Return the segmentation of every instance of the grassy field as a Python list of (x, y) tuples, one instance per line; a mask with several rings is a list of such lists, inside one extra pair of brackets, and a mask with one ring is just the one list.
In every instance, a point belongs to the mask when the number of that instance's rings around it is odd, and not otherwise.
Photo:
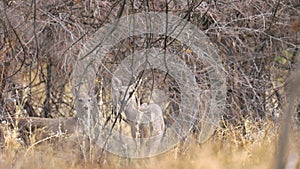
[[(227, 168), (234, 169), (246, 168), (255, 169), (276, 168), (279, 132), (274, 122), (266, 122), (262, 125), (256, 124), (246, 120), (244, 124), (239, 127), (234, 127), (230, 125), (223, 128), (219, 128), (211, 139), (206, 143), (199, 145), (192, 138), (187, 141), (181, 143), (168, 152), (155, 157), (143, 159), (128, 159), (119, 157), (108, 153), (104, 153), (100, 162), (94, 161), (84, 160), (82, 151), (80, 149), (80, 142), (72, 136), (60, 135), (53, 135), (41, 138), (41, 131), (37, 131), (30, 136), (30, 140), (31, 144), (25, 146), (18, 136), (17, 132), (3, 129), (4, 137), (0, 157), (0, 168), (6, 168), (29, 169), (33, 168), (40, 169), (45, 168), (50, 169), (63, 168), (88, 168), (103, 168), (107, 169), (114, 168), (155, 168), (166, 169), (171, 168), (180, 169), (185, 168), (198, 169), (202, 168), (223, 169)], [(295, 134), (290, 138), (289, 149), (290, 154), (295, 155), (288, 159), (298, 161), (299, 157), (294, 154), (300, 151), (298, 143), (300, 138)], [(300, 164), (295, 168), (300, 168)]]

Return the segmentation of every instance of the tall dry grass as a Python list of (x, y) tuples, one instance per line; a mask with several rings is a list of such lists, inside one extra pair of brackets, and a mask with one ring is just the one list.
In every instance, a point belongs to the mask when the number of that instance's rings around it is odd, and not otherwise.
[[(45, 168), (50, 169), (63, 168), (88, 168), (102, 168), (106, 169), (117, 168), (142, 168), (149, 169), (154, 168), (167, 169), (171, 168), (180, 169), (184, 168), (197, 169), (201, 168), (224, 169), (224, 168), (237, 169), (243, 168), (248, 169), (259, 169), (272, 168), (276, 167), (276, 161), (278, 146), (278, 139), (279, 137), (277, 124), (271, 121), (262, 123), (257, 122), (253, 122), (249, 119), (245, 119), (245, 121), (237, 127), (237, 125), (223, 125), (224, 127), (218, 129), (212, 138), (204, 144), (200, 145), (191, 138), (175, 147), (171, 150), (165, 153), (155, 157), (143, 159), (129, 159), (116, 156), (107, 152), (104, 153), (99, 161), (85, 161), (83, 158), (83, 153), (80, 148), (81, 144), (78, 138), (73, 135), (60, 135), (50, 134), (45, 138), (41, 138), (42, 130), (36, 131), (30, 135), (31, 141), (30, 145), (24, 145), (18, 133), (13, 130), (9, 130), (2, 125), (2, 130), (4, 134), (4, 141), (0, 155), (0, 168), (32, 169), (33, 168), (40, 169)], [(289, 148), (291, 153), (299, 152), (299, 147), (298, 143), (299, 139), (295, 131), (294, 136), (290, 139)], [(299, 163), (297, 168), (300, 168)]]

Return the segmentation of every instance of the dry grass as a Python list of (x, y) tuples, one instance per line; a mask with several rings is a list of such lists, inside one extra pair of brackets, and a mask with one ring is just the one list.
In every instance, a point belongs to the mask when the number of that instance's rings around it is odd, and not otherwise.
[[(145, 159), (127, 159), (105, 153), (101, 162), (84, 161), (80, 147), (80, 143), (72, 137), (67, 137), (63, 136), (57, 137), (52, 136), (41, 141), (38, 137), (39, 133), (34, 134), (33, 142), (39, 142), (39, 144), (24, 145), (18, 138), (18, 134), (14, 130), (10, 131), (4, 128), (4, 140), (5, 144), (1, 150), (0, 157), (0, 168), (6, 168), (29, 169), (33, 168), (40, 169), (45, 168), (49, 169), (64, 168), (88, 168), (143, 168), (147, 169), (154, 168), (166, 169), (171, 168), (182, 168), (199, 169), (203, 168), (222, 169), (226, 168), (235, 169), (245, 168), (254, 169), (274, 168), (277, 147), (278, 132), (273, 122), (266, 122), (258, 129), (259, 124), (245, 120), (243, 127), (235, 127), (231, 125), (218, 129), (213, 137), (207, 143), (200, 145), (193, 141), (193, 139), (179, 145), (172, 150), (156, 157)], [(290, 148), (292, 152), (299, 152), (299, 146), (295, 142), (291, 141)]]

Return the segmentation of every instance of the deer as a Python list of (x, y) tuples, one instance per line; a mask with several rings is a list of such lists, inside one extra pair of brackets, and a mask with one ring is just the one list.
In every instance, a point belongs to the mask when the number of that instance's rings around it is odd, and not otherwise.
[(124, 120), (130, 127), (132, 139), (146, 140), (146, 138), (157, 136), (162, 138), (163, 134), (165, 130), (165, 125), (162, 108), (156, 103), (142, 103), (142, 105), (138, 105), (137, 98), (134, 93), (135, 91), (134, 86), (123, 86), (121, 80), (113, 76), (112, 81), (112, 88), (114, 93), (113, 100), (114, 104), (119, 104), (119, 111), (124, 111)]

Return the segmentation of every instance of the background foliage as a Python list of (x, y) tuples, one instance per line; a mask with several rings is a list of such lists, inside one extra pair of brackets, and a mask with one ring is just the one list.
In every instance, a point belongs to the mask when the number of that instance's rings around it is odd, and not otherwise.
[[(283, 89), (289, 81), (288, 76), (296, 67), (297, 58), (299, 54), (300, 32), (300, 3), (296, 0), (280, 0), (276, 1), (270, 0), (263, 1), (257, 0), (232, 1), (208, 0), (183, 1), (175, 0), (164, 1), (160, 0), (146, 0), (142, 1), (126, 0), (117, 1), (79, 0), (51, 0), (47, 1), (31, 0), (1, 0), (0, 5), (0, 120), (4, 122), (13, 123), (11, 117), (19, 116), (44, 117), (50, 118), (65, 117), (73, 117), (75, 112), (71, 90), (71, 81), (70, 76), (79, 51), (86, 38), (105, 24), (119, 17), (139, 12), (150, 11), (169, 12), (185, 18), (196, 25), (208, 36), (222, 58), (227, 84), (227, 90), (226, 107), (223, 118), (223, 123), (224, 132), (229, 125), (241, 127), (244, 134), (247, 134), (246, 122), (250, 122), (260, 127), (270, 121), (276, 123), (281, 117), (286, 100), (286, 95)], [(295, 124), (299, 123), (300, 115), (295, 106), (292, 113)], [(299, 96), (293, 101), (298, 102)]]

